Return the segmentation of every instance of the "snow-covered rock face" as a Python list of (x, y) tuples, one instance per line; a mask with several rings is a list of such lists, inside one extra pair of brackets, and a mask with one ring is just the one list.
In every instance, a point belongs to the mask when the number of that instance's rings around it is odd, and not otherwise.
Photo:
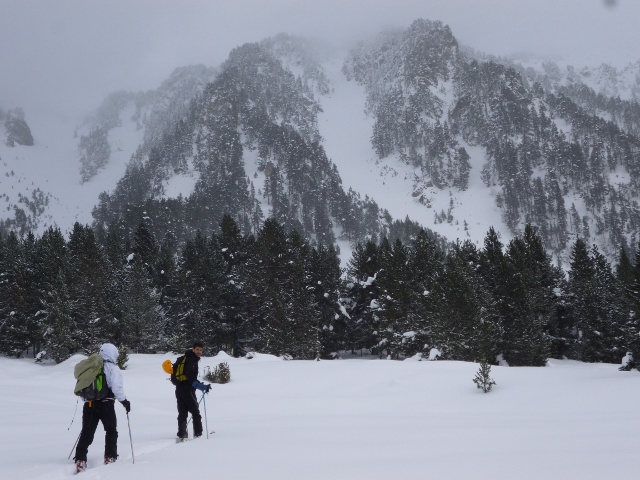
[(24, 119), (8, 115), (4, 125), (6, 130), (6, 145), (12, 147), (16, 144), (27, 146), (33, 146), (34, 140), (30, 129), (27, 123)]
[[(215, 216), (184, 215), (171, 220), (174, 226), (196, 217), (183, 231), (216, 229), (221, 202), (230, 213), (249, 212), (243, 229), (273, 214), (315, 241), (336, 242), (348, 253), (352, 243), (374, 236), (394, 235), (393, 219), (412, 220), (406, 240), (422, 225), (451, 240), (467, 239), (479, 246), (492, 225), (506, 243), (529, 222), (537, 226), (548, 251), (566, 264), (573, 237), (580, 236), (597, 245), (609, 259), (615, 259), (621, 245), (635, 246), (640, 216), (638, 206), (640, 118), (635, 113), (640, 85), (640, 62), (619, 70), (606, 65), (584, 69), (547, 63), (529, 65), (463, 53), (450, 29), (438, 21), (417, 20), (408, 28), (387, 33), (344, 54), (304, 39), (283, 34), (235, 49), (219, 69), (201, 65), (179, 68), (156, 90), (148, 92), (117, 92), (108, 96), (94, 114), (78, 126), (58, 122), (38, 123), (39, 140), (34, 147), (23, 149), (24, 136), (13, 134), (15, 149), (0, 143), (0, 188), (4, 196), (4, 230), (41, 232), (54, 223), (69, 231), (73, 222), (107, 224), (126, 211), (136, 225), (143, 201), (187, 200)], [(271, 193), (273, 189), (290, 204), (286, 217)], [(621, 95), (621, 101), (605, 101), (608, 95)], [(225, 192), (227, 199), (217, 198), (210, 192)]]
[(20, 108), (4, 111), (0, 107), (0, 137), (4, 137), (4, 144), (9, 147), (13, 147), (17, 145), (30, 146), (34, 146), (34, 139), (30, 128), (25, 119), (24, 112)]
[[(611, 259), (616, 259), (622, 245), (635, 245), (636, 237), (639, 174), (635, 166), (640, 159), (640, 110), (633, 94), (640, 84), (639, 64), (620, 70), (604, 65), (596, 69), (563, 69), (551, 62), (543, 63), (538, 70), (505, 60), (460, 52), (450, 31), (437, 22), (416, 21), (407, 31), (388, 33), (372, 43), (361, 45), (349, 54), (342, 71), (365, 88), (367, 109), (373, 122), (370, 134), (376, 166), (370, 170), (378, 171), (382, 184), (393, 183), (393, 191), (405, 193), (405, 214), (450, 238), (467, 237), (479, 246), (490, 225), (497, 229), (505, 241), (522, 232), (526, 222), (537, 226), (546, 248), (560, 264), (568, 261), (572, 238), (579, 236), (593, 242)], [(615, 92), (623, 93), (627, 101), (605, 98)], [(415, 202), (425, 206), (431, 218), (415, 208)], [(373, 198), (389, 200), (389, 195), (368, 192)], [(594, 173), (589, 180), (581, 174), (586, 171)], [(605, 131), (615, 132), (612, 136), (600, 135)], [(469, 191), (478, 187), (472, 199)], [(612, 189), (616, 195), (605, 196)], [(388, 208), (396, 216), (397, 209)]]

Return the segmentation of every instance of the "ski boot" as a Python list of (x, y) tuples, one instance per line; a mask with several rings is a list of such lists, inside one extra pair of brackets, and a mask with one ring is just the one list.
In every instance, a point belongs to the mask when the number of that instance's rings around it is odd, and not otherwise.
[(105, 465), (116, 462), (116, 458), (114, 457), (105, 457), (104, 459), (104, 463)]
[(79, 460), (77, 461), (76, 462), (76, 474), (83, 472), (87, 469), (87, 462), (84, 460)]

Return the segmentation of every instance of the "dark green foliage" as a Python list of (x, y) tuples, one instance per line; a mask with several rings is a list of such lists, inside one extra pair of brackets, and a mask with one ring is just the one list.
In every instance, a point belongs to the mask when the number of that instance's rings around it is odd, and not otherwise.
[(123, 344), (118, 347), (118, 356), (116, 360), (116, 363), (121, 370), (125, 370), (126, 369), (128, 365), (127, 364), (129, 360), (128, 350), (127, 346)]
[(547, 331), (549, 325), (555, 313), (556, 293), (561, 274), (551, 263), (534, 228), (527, 226), (523, 237), (512, 240), (507, 247), (506, 256), (507, 282), (505, 286), (505, 298), (503, 322), (504, 338), (502, 352), (505, 360), (511, 365), (529, 365), (544, 366), (550, 354), (551, 338)]
[(222, 384), (229, 383), (231, 379), (230, 374), (230, 370), (229, 366), (227, 362), (221, 362), (211, 371), (208, 366), (204, 375), (204, 380), (214, 383)]
[(267, 219), (253, 247), (253, 254), (247, 266), (252, 270), (252, 274), (247, 280), (247, 294), (249, 298), (249, 311), (253, 313), (251, 323), (257, 327), (257, 343), (263, 351), (279, 355), (287, 355), (302, 359), (317, 358), (320, 354), (319, 323), (320, 317), (311, 289), (308, 265), (310, 249), (308, 244), (293, 230), (288, 236), (282, 227), (273, 219)]
[(480, 367), (473, 380), (479, 390), (480, 388), (484, 393), (488, 393), (496, 383), (490, 376), (490, 372), (491, 366), (487, 361), (480, 362)]
[(623, 290), (611, 271), (611, 267), (595, 246), (589, 252), (581, 239), (577, 239), (572, 249), (571, 264), (568, 286), (570, 296), (568, 302), (569, 310), (576, 333), (574, 348), (576, 357), (581, 360), (591, 362), (618, 362), (626, 352), (624, 348), (623, 326), (626, 321)]
[(182, 345), (188, 344), (192, 339), (199, 338), (206, 346), (207, 354), (214, 354), (231, 344), (229, 326), (224, 320), (224, 302), (233, 286), (229, 282), (226, 263), (216, 237), (206, 238), (198, 232), (192, 241), (187, 242), (178, 263), (171, 287), (172, 297), (168, 303), (172, 317), (168, 325), (171, 333), (170, 343), (176, 351), (180, 351)]
[(343, 347), (343, 340), (346, 330), (346, 317), (340, 312), (339, 295), (341, 285), (340, 274), (341, 276), (340, 261), (334, 246), (330, 244), (328, 248), (321, 244), (310, 251), (309, 266), (309, 274), (310, 288), (313, 293), (315, 306), (320, 312), (318, 330), (320, 346), (320, 358), (336, 358)]
[(493, 364), (501, 358), (511, 365), (544, 365), (549, 355), (592, 361), (618, 362), (626, 351), (638, 356), (637, 292), (640, 275), (633, 265), (630, 285), (626, 287), (613, 274), (610, 265), (595, 247), (589, 251), (582, 240), (575, 241), (568, 281), (551, 262), (535, 229), (528, 226), (504, 248), (493, 228), (489, 230), (482, 250), (467, 240), (444, 252), (438, 239), (421, 230), (408, 245), (399, 238), (356, 245), (343, 280), (335, 247), (321, 244), (314, 247), (294, 230), (288, 231), (274, 219), (267, 220), (256, 237), (243, 234), (232, 216), (223, 216), (218, 234), (207, 236), (197, 233), (179, 250), (168, 235), (159, 249), (153, 233), (142, 223), (131, 238), (121, 237), (117, 225), (98, 231), (76, 224), (67, 242), (58, 229), (49, 229), (39, 239), (33, 235), (0, 237), (0, 350), (6, 355), (42, 352), (59, 363), (77, 351), (95, 350), (105, 340), (119, 345), (123, 364), (128, 352), (180, 351), (195, 339), (203, 341), (207, 356), (223, 350), (237, 357), (254, 350), (293, 359), (334, 358), (346, 351), (401, 359), (439, 349), (442, 358)]
[(640, 312), (640, 267), (638, 262), (640, 261), (640, 245), (635, 253), (634, 262), (630, 278), (627, 279), (626, 290), (626, 307), (625, 312), (626, 316), (626, 320), (623, 325), (626, 349), (633, 357), (632, 361), (637, 368), (640, 364), (636, 359), (640, 358), (640, 318), (638, 312)]
[(35, 290), (36, 283), (34, 276), (36, 271), (33, 264), (35, 260), (35, 240), (33, 235), (21, 240), (12, 232), (4, 243), (1, 273), (2, 277), (0, 299), (0, 351), (5, 354), (20, 357), (27, 348), (35, 343), (41, 332), (36, 332), (37, 326), (35, 315), (40, 309)]
[(67, 288), (66, 281), (61, 270), (53, 285), (45, 302), (45, 308), (43, 312), (45, 316), (44, 321), (47, 327), (43, 334), (44, 348), (48, 357), (59, 363), (70, 357), (75, 350), (76, 344), (74, 337), (76, 326), (72, 316), (74, 306), (72, 302)]
[(345, 347), (353, 353), (365, 349), (377, 352), (376, 332), (378, 327), (378, 318), (375, 313), (379, 305), (380, 291), (376, 280), (381, 264), (377, 245), (369, 240), (365, 245), (357, 244), (349, 261), (347, 267), (348, 280), (345, 286), (344, 299), (349, 317), (346, 330), (345, 341)]
[(634, 267), (630, 260), (626, 250), (624, 247), (621, 247), (615, 272), (617, 279), (624, 288), (629, 288), (632, 286), (634, 279)]
[(398, 358), (398, 354), (406, 354), (415, 353), (421, 349), (411, 345), (416, 331), (412, 328), (415, 323), (412, 317), (412, 303), (413, 297), (409, 281), (408, 262), (408, 250), (399, 239), (391, 246), (385, 237), (380, 246), (379, 252), (382, 265), (377, 280), (380, 295), (376, 314), (379, 320), (378, 325), (378, 346), (386, 351), (386, 355), (390, 358)]
[(80, 155), (81, 169), (81, 176), (82, 182), (86, 182), (98, 173), (99, 170), (107, 165), (111, 152), (111, 148), (107, 139), (108, 132), (108, 128), (97, 127), (91, 131), (88, 135), (81, 136), (78, 147)]
[(447, 257), (442, 281), (430, 294), (433, 300), (434, 321), (429, 347), (434, 346), (440, 350), (444, 358), (471, 360), (493, 359), (498, 353), (497, 347), (501, 334), (501, 327), (499, 323), (494, 300), (482, 278), (476, 274), (479, 264), (479, 257), (472, 243), (465, 243), (457, 246)]

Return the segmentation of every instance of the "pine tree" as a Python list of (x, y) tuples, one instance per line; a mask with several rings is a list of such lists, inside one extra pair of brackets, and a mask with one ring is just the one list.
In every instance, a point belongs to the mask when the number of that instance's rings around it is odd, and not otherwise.
[(391, 245), (386, 246), (386, 237), (381, 245), (382, 257), (382, 267), (377, 281), (380, 292), (379, 308), (377, 314), (379, 321), (379, 327), (378, 336), (380, 340), (379, 345), (386, 350), (386, 355), (390, 358), (397, 358), (401, 355), (411, 355), (421, 348), (412, 344), (415, 337), (417, 327), (416, 322), (410, 320), (412, 294), (409, 281), (408, 262), (408, 251), (404, 244), (398, 239)]
[(151, 285), (143, 265), (134, 264), (127, 267), (125, 271), (121, 290), (118, 294), (118, 300), (120, 316), (117, 318), (120, 325), (120, 342), (137, 353), (155, 353), (162, 345), (165, 318), (163, 310), (159, 304), (159, 294)]
[(574, 350), (574, 354), (578, 360), (594, 361), (594, 352), (591, 343), (593, 333), (592, 328), (595, 322), (595, 317), (591, 319), (596, 295), (594, 282), (595, 268), (593, 260), (590, 256), (586, 244), (582, 239), (577, 238), (572, 248), (568, 286), (569, 300), (571, 307), (571, 316), (573, 325), (576, 332)]
[(588, 252), (585, 243), (581, 239), (577, 239), (572, 249), (571, 258), (571, 267), (568, 284), (570, 313), (577, 336), (575, 340), (575, 356), (580, 360), (588, 362), (618, 362), (624, 354), (623, 347), (623, 324), (626, 311), (622, 287), (611, 272), (611, 266), (595, 246)]
[(309, 251), (309, 245), (294, 230), (287, 236), (283, 227), (274, 219), (268, 219), (258, 235), (250, 260), (245, 267), (251, 272), (247, 277), (247, 295), (250, 300), (249, 311), (253, 312), (252, 322), (257, 328), (257, 344), (263, 351), (278, 355), (289, 355), (295, 358), (316, 358), (320, 349), (318, 332), (319, 312), (315, 307), (311, 293), (307, 266)]
[(216, 354), (221, 348), (226, 348), (228, 342), (228, 328), (223, 319), (223, 304), (226, 290), (230, 288), (226, 264), (217, 239), (213, 236), (209, 240), (198, 231), (195, 237), (186, 244), (179, 260), (175, 280), (172, 286), (173, 296), (170, 306), (170, 330), (174, 333), (170, 343), (175, 350), (179, 351), (185, 345), (190, 343), (195, 339), (201, 340), (206, 346), (207, 354)]
[(226, 264), (226, 287), (221, 291), (222, 313), (223, 320), (227, 325), (226, 343), (231, 354), (235, 356), (243, 354), (246, 340), (249, 336), (249, 322), (242, 276), (242, 266), (247, 260), (248, 255), (246, 239), (242, 237), (240, 229), (231, 216), (224, 215), (220, 225), (220, 233), (218, 237), (218, 245)]
[(589, 326), (594, 335), (592, 343), (593, 352), (592, 357), (595, 361), (614, 363), (619, 362), (626, 352), (624, 334), (624, 325), (628, 317), (624, 296), (624, 289), (615, 277), (612, 271), (611, 266), (604, 256), (594, 244), (591, 251), (594, 267), (594, 283), (596, 298), (594, 317), (597, 323)]
[(476, 385), (478, 389), (482, 389), (484, 393), (488, 393), (496, 383), (490, 376), (491, 365), (486, 361), (480, 363), (480, 367), (473, 380)]
[(640, 362), (635, 359), (640, 359), (640, 262), (640, 244), (639, 244), (634, 257), (633, 278), (630, 288), (627, 289), (627, 300), (629, 304), (628, 319), (623, 328), (625, 333), (627, 349), (632, 355), (636, 366), (640, 369)]
[(523, 238), (514, 238), (507, 247), (507, 257), (509, 273), (506, 295), (509, 312), (503, 318), (504, 339), (503, 344), (503, 354), (506, 361), (513, 366), (544, 366), (550, 354), (551, 339), (546, 330), (555, 310), (555, 289), (557, 285), (557, 273), (552, 267), (541, 242), (534, 229), (527, 225)]
[(127, 346), (123, 344), (122, 344), (118, 346), (118, 356), (116, 360), (116, 363), (121, 370), (125, 370), (127, 368), (129, 359), (128, 350)]
[(633, 284), (634, 274), (634, 267), (630, 260), (626, 250), (623, 245), (619, 252), (618, 263), (616, 267), (616, 278), (625, 288), (629, 288)]
[(419, 350), (429, 350), (434, 344), (433, 332), (434, 324), (435, 304), (433, 296), (437, 290), (437, 286), (442, 280), (444, 272), (444, 258), (442, 253), (438, 248), (434, 240), (430, 238), (426, 232), (421, 229), (409, 248), (408, 273), (408, 280), (411, 293), (411, 303), (409, 315), (409, 320), (415, 332), (412, 342)]
[(346, 340), (348, 349), (353, 353), (357, 350), (371, 350), (377, 348), (376, 336), (378, 327), (378, 318), (376, 312), (379, 304), (380, 290), (377, 284), (377, 278), (380, 268), (380, 262), (378, 248), (374, 242), (368, 240), (365, 245), (357, 244), (347, 265), (348, 280), (345, 286), (346, 290), (343, 296), (347, 300), (346, 308), (350, 317), (347, 324)]
[(321, 244), (310, 252), (309, 264), (310, 286), (313, 292), (314, 301), (319, 311), (320, 318), (319, 323), (319, 330), (321, 354), (321, 358), (333, 358), (337, 356), (339, 351), (344, 349), (347, 319), (340, 311), (339, 297), (341, 284), (340, 279), (341, 274), (340, 263), (335, 247), (331, 245), (327, 248)]
[(2, 257), (3, 264), (1, 267), (2, 289), (0, 293), (2, 311), (0, 311), (0, 351), (5, 354), (20, 357), (29, 346), (31, 342), (29, 327), (29, 320), (32, 309), (31, 294), (28, 281), (28, 276), (30, 267), (27, 261), (25, 251), (27, 247), (12, 231), (4, 243), (4, 253)]
[(442, 352), (444, 358), (467, 360), (477, 360), (495, 357), (501, 332), (493, 301), (485, 284), (476, 272), (479, 265), (479, 258), (473, 244), (466, 242), (462, 245), (456, 245), (456, 249), (447, 256), (443, 281), (437, 288), (433, 296), (435, 304), (434, 340), (436, 348)]
[(45, 320), (47, 327), (44, 333), (44, 349), (48, 357), (53, 359), (56, 363), (60, 363), (70, 357), (75, 350), (77, 345), (76, 328), (72, 315), (74, 309), (72, 300), (68, 292), (66, 280), (62, 271), (59, 271), (58, 275), (44, 302), (44, 310)]
[(156, 240), (153, 234), (143, 220), (138, 226), (134, 234), (133, 250), (134, 256), (133, 262), (142, 266), (150, 278), (154, 278), (155, 275), (154, 268), (155, 259), (157, 258), (158, 248)]
[(68, 243), (69, 267), (69, 294), (74, 300), (74, 321), (78, 328), (78, 346), (84, 349), (87, 354), (94, 353), (108, 337), (110, 333), (106, 326), (105, 321), (111, 318), (104, 299), (107, 293), (106, 287), (107, 279), (104, 260), (99, 246), (96, 241), (93, 230), (88, 226), (83, 226), (76, 222), (70, 235)]

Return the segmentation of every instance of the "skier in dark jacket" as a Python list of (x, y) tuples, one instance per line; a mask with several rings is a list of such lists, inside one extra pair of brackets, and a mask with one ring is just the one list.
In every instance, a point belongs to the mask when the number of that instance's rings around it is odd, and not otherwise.
[(130, 403), (124, 395), (122, 374), (116, 363), (118, 351), (114, 344), (106, 343), (101, 346), (99, 353), (104, 362), (103, 367), (106, 390), (101, 400), (85, 401), (83, 409), (82, 428), (76, 450), (75, 458), (77, 472), (84, 471), (87, 467), (87, 459), (88, 447), (92, 444), (98, 424), (102, 422), (105, 432), (104, 464), (115, 462), (118, 456), (117, 451), (117, 420), (114, 405), (116, 398), (123, 406), (128, 414), (130, 410)]
[(202, 421), (198, 403), (195, 392), (196, 389), (206, 393), (210, 392), (211, 386), (198, 382), (198, 363), (203, 352), (203, 344), (199, 342), (195, 342), (191, 350), (185, 351), (185, 362), (182, 374), (187, 378), (176, 385), (175, 395), (177, 400), (178, 416), (178, 431), (177, 435), (179, 440), (188, 438), (187, 425), (187, 421), (188, 413), (191, 413), (193, 421), (194, 438), (200, 437), (203, 432)]

